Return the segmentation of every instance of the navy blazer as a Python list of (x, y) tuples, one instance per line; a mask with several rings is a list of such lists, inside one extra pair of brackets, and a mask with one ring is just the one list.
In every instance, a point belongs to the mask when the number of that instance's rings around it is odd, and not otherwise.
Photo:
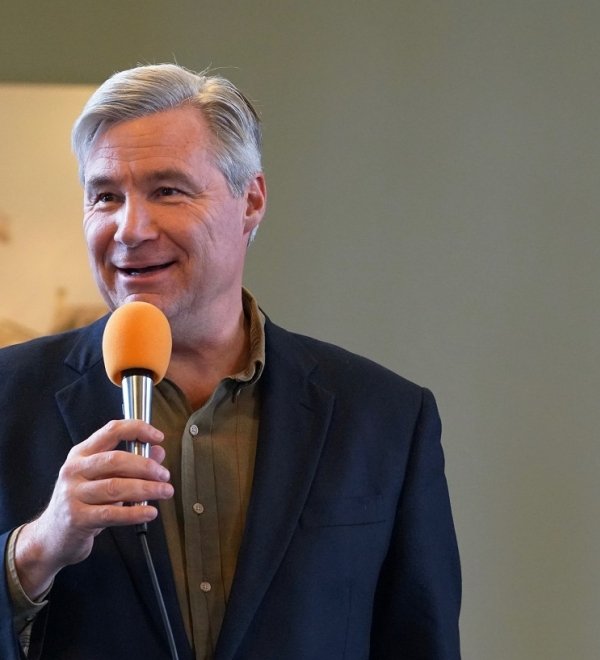
[[(340, 348), (286, 331), (266, 321), (266, 366), (260, 381), (261, 413), (253, 486), (237, 568), (215, 654), (215, 660), (417, 660), (456, 660), (459, 656), (460, 567), (445, 477), (438, 413), (431, 393), (367, 360)], [(71, 447), (112, 419), (121, 418), (121, 392), (106, 378), (100, 344), (106, 318), (83, 329), (3, 349), (0, 353), (0, 544), (2, 555), (10, 530), (38, 514), (48, 503), (56, 477)], [(98, 535), (89, 559), (64, 569), (56, 578), (47, 606), (35, 621), (29, 658), (48, 660), (168, 660), (168, 647), (139, 542), (132, 528), (111, 528)], [(181, 660), (193, 659), (182, 623), (162, 525), (157, 521), (150, 524), (149, 543), (172, 622)], [(0, 658), (10, 660), (20, 658), (5, 578), (0, 579)]]

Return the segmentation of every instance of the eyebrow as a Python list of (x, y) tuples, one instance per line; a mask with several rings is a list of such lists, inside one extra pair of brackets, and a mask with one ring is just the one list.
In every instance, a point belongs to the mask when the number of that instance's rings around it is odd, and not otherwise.
[[(155, 170), (143, 177), (144, 183), (151, 185), (156, 185), (160, 183), (169, 182), (183, 185), (194, 190), (202, 186), (200, 183), (193, 180), (188, 174), (181, 170), (176, 168), (165, 168), (167, 169)], [(85, 182), (85, 191), (92, 191), (108, 187), (120, 185), (120, 179), (115, 177), (100, 174), (98, 175), (89, 177)]]
[(85, 179), (84, 186), (85, 191), (95, 190), (103, 188), (109, 186), (114, 185), (115, 179), (111, 177), (103, 175), (99, 175), (97, 176), (93, 176)]
[(158, 170), (151, 172), (148, 176), (144, 177), (147, 182), (151, 184), (157, 184), (165, 181), (182, 184), (190, 188), (198, 188), (199, 183), (194, 181), (186, 172), (176, 168), (165, 168), (167, 169)]

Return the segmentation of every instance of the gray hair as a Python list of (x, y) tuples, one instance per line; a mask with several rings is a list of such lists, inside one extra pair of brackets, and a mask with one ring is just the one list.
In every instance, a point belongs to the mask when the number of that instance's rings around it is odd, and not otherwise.
[(261, 171), (261, 133), (259, 116), (249, 100), (228, 80), (218, 75), (208, 75), (206, 71), (196, 73), (174, 64), (160, 64), (140, 66), (114, 74), (97, 89), (87, 102), (72, 131), (72, 147), (78, 161), (80, 177), (83, 182), (85, 175), (85, 165), (95, 138), (117, 122), (138, 118), (184, 105), (189, 105), (198, 109), (206, 120), (213, 137), (212, 154), (216, 165), (226, 179), (233, 195), (241, 196), (250, 180)]

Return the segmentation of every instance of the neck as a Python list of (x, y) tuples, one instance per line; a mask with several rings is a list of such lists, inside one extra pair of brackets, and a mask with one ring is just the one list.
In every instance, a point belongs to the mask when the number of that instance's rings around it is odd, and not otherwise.
[(250, 349), (250, 340), (249, 323), (245, 318), (240, 298), (238, 305), (226, 314), (210, 316), (210, 322), (202, 324), (192, 338), (187, 335), (180, 337), (174, 331), (173, 340), (173, 351), (167, 375), (185, 394), (191, 406), (195, 409), (201, 406), (210, 396), (220, 381), (225, 377), (236, 373), (246, 366)]

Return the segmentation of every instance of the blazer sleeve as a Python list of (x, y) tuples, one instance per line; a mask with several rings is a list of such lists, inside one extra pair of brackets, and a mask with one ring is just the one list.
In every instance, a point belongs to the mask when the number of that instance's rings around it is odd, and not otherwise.
[(411, 446), (403, 488), (399, 501), (389, 550), (379, 579), (372, 626), (371, 657), (378, 660), (391, 660), (400, 657), (410, 660), (458, 660), (460, 656), (458, 624), (461, 596), (461, 574), (457, 545), (444, 469), (444, 459), (440, 440), (441, 424), (433, 395), (427, 390), (423, 390), (423, 399)]
[[(13, 619), (12, 604), (6, 576), (6, 560), (4, 559), (2, 566), (2, 574), (0, 577), (0, 657), (4, 660), (24, 660), (25, 658), (20, 645), (17, 633), (13, 624)], [(0, 554), (5, 559), (8, 542), (11, 533), (10, 531), (0, 535)]]

